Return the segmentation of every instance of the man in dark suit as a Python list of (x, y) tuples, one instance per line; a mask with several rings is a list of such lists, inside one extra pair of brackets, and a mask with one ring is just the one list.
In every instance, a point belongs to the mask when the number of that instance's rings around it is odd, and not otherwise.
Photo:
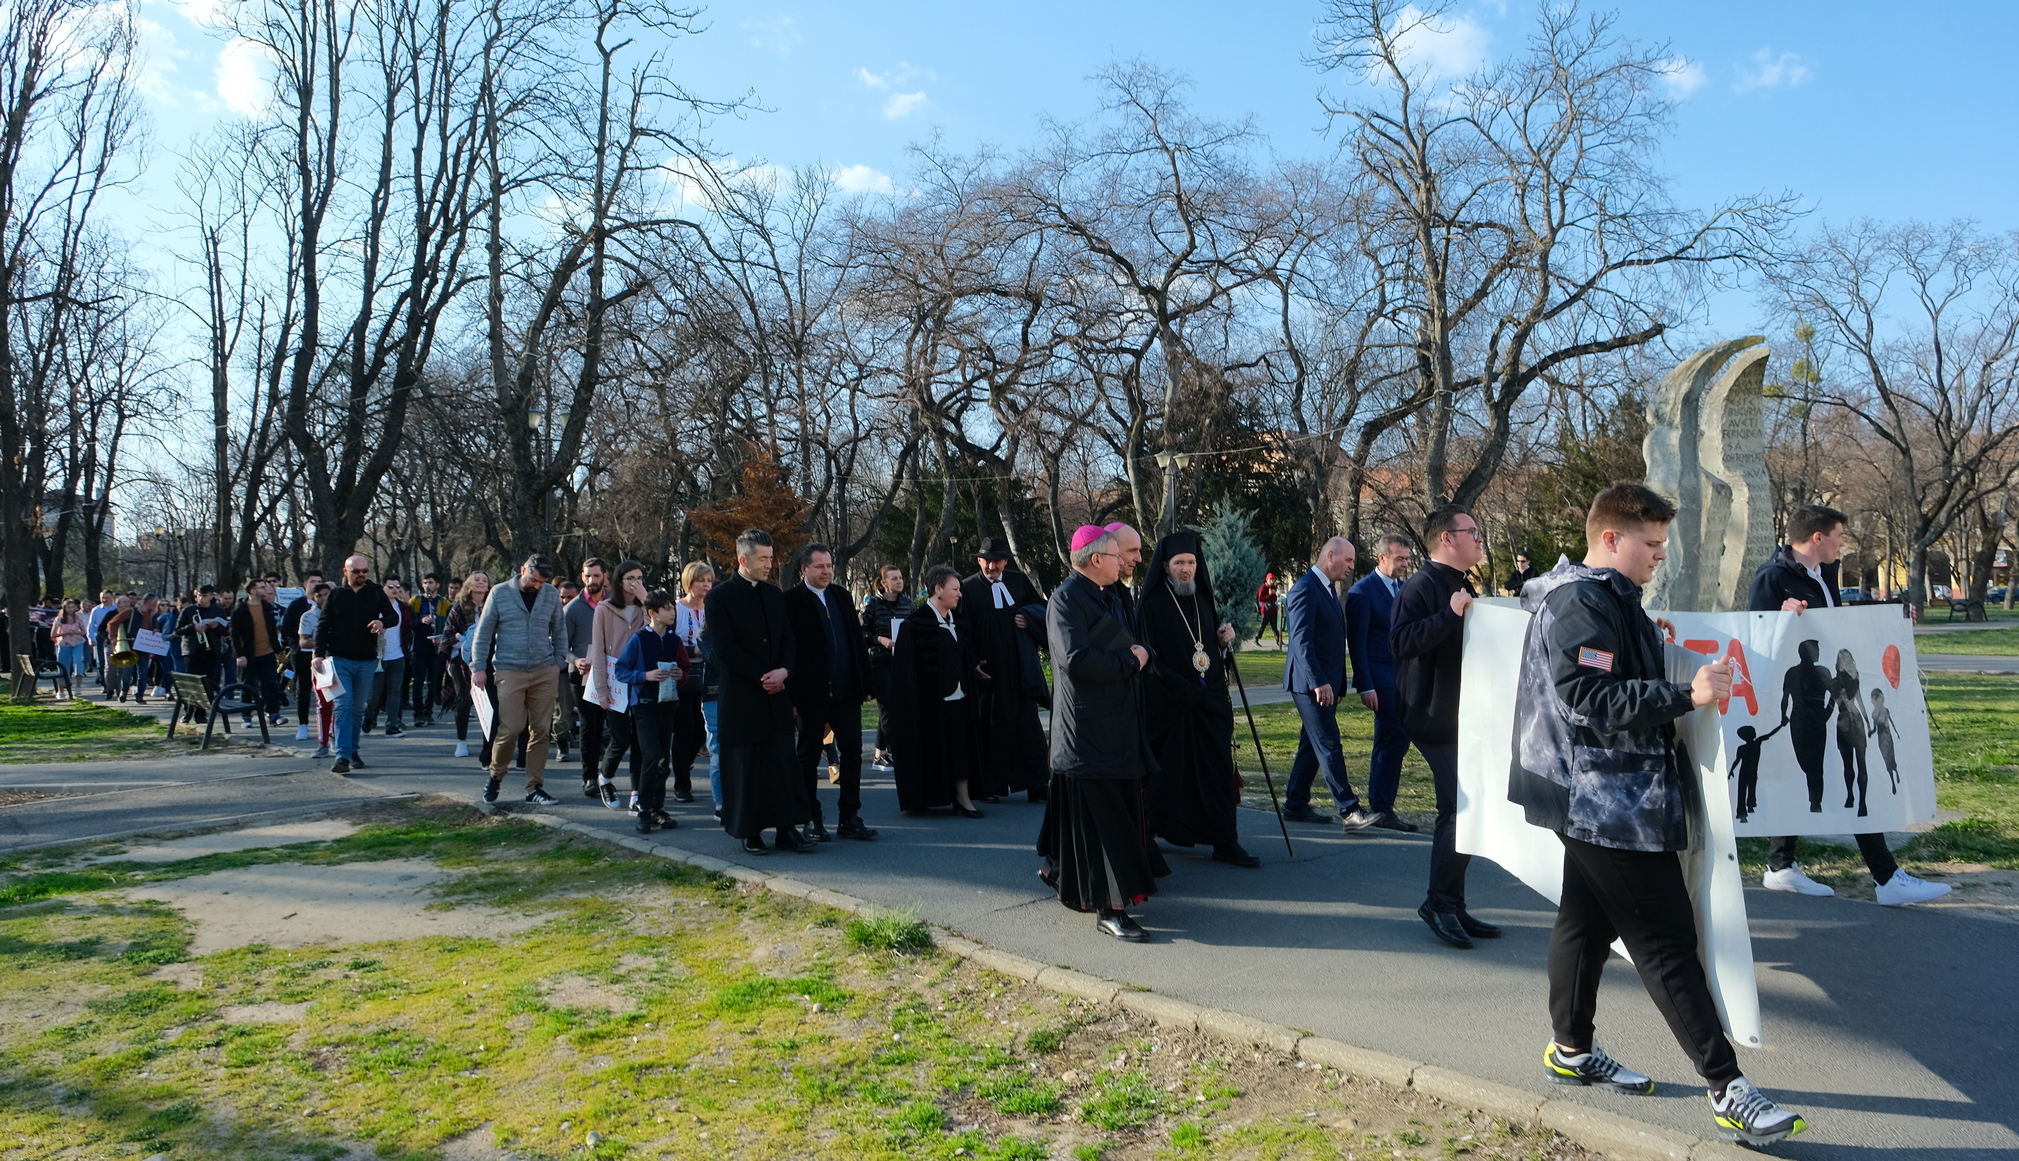
[(1355, 547), (1343, 537), (1333, 537), (1322, 546), (1311, 570), (1296, 581), (1282, 602), (1288, 638), (1284, 686), (1291, 694), (1302, 724), (1297, 753), (1293, 762), (1282, 811), (1285, 818), (1314, 823), (1330, 823), (1331, 816), (1310, 808), (1310, 794), (1317, 773), (1321, 768), (1347, 831), (1358, 831), (1374, 825), (1378, 816), (1362, 808), (1348, 779), (1337, 721), (1337, 700), (1346, 683), (1345, 615), (1334, 586), (1354, 571)]
[(1375, 713), (1375, 731), (1368, 775), (1368, 811), (1378, 816), (1377, 827), (1412, 833), (1419, 828), (1395, 815), (1394, 806), (1402, 763), (1410, 744), (1395, 687), (1395, 662), (1390, 643), (1390, 612), (1410, 568), (1413, 548), (1408, 540), (1392, 532), (1379, 538), (1376, 570), (1350, 588), (1345, 603), (1347, 641), (1352, 662), (1354, 688), (1364, 705)]
[(793, 704), (786, 684), (796, 660), (795, 639), (780, 590), (769, 583), (774, 549), (770, 534), (753, 528), (737, 537), (738, 571), (710, 590), (705, 603), (704, 649), (713, 655), (722, 672), (717, 703), (724, 829), (742, 842), (742, 853), (754, 856), (768, 855), (761, 832), (776, 830), (776, 847), (801, 853), (816, 851), (817, 844), (803, 837), (796, 828), (813, 817), (814, 809), (795, 764), (792, 746)]
[(985, 538), (978, 552), (978, 572), (961, 580), (961, 599), (953, 614), (963, 641), (971, 643), (992, 680), (976, 691), (979, 764), (971, 791), (975, 797), (992, 800), (1015, 791), (1028, 791), (1032, 801), (1042, 801), (1048, 784), (1047, 745), (1037, 713), (1046, 692), (1036, 650), (1045, 633), (1044, 619), (1045, 601), (1027, 575), (1012, 567), (1010, 546), (1000, 538)]
[(832, 549), (818, 541), (802, 549), (801, 584), (784, 594), (784, 604), (796, 647), (795, 665), (787, 683), (798, 718), (797, 760), (812, 812), (804, 834), (817, 842), (829, 841), (818, 797), (818, 778), (827, 731), (832, 730), (839, 757), (838, 833), (845, 838), (869, 842), (878, 834), (861, 821), (861, 707), (869, 695), (868, 656), (853, 607), (844, 590), (833, 586), (835, 571)]

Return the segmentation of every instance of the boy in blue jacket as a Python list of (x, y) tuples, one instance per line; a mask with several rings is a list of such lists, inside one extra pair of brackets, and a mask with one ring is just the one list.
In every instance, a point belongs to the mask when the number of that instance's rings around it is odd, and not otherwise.
[(663, 810), (678, 700), (677, 686), (686, 664), (685, 648), (674, 631), (678, 612), (674, 596), (662, 589), (654, 589), (646, 597), (647, 625), (631, 638), (611, 668), (617, 678), (629, 685), (634, 734), (640, 753), (640, 784), (632, 787), (638, 803), (635, 828), (639, 834), (677, 827), (677, 821)]

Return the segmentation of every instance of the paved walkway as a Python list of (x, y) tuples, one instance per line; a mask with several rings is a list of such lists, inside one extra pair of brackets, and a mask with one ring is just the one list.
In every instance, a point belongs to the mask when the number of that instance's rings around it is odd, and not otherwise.
[[(1020, 800), (987, 807), (984, 820), (899, 815), (888, 778), (868, 779), (865, 814), (883, 833), (876, 844), (832, 843), (811, 854), (745, 860), (699, 804), (674, 809), (682, 824), (654, 841), (769, 869), (895, 907), (916, 907), (923, 917), (996, 947), (1356, 1043), (1701, 1134), (1708, 1131), (1700, 1088), (1629, 967), (1613, 961), (1601, 1005), (1600, 1038), (1613, 1053), (1662, 1082), (1653, 1098), (1558, 1090), (1541, 1083), (1536, 1062), (1546, 1038), (1544, 961), (1552, 911), (1537, 895), (1483, 860), (1471, 871), (1471, 909), (1506, 928), (1507, 937), (1462, 953), (1435, 944), (1414, 913), (1427, 874), (1428, 842), (1420, 836), (1345, 837), (1332, 828), (1295, 826), (1296, 858), (1287, 857), (1271, 817), (1244, 812), (1244, 841), (1266, 861), (1259, 871), (1214, 864), (1197, 852), (1171, 851), (1174, 873), (1140, 914), (1156, 942), (1134, 947), (1097, 936), (1090, 918), (1064, 910), (1037, 880), (1031, 846), (1042, 808)], [(1837, 1158), (1876, 1148), (1929, 1159), (2010, 1158), (2019, 1150), (2019, 1002), (2019, 924), (1840, 900), (1811, 899), (1748, 891), (1769, 1047), (1741, 1053), (1750, 1076), (1814, 1120), (1814, 1132), (1775, 1151), (1787, 1157)], [(453, 736), (438, 726), (396, 741), (368, 740), (372, 768), (346, 779), (286, 762), (254, 772), (236, 760), (179, 759), (136, 774), (126, 762), (74, 766), (72, 788), (104, 791), (0, 810), (0, 850), (40, 837), (204, 824), (237, 810), (314, 809), (366, 797), (435, 792), (475, 800), (482, 782), (472, 760), (450, 758)], [(556, 768), (550, 783), (563, 816), (628, 834), (628, 818), (581, 796), (575, 767)], [(162, 787), (119, 785), (166, 774)]]

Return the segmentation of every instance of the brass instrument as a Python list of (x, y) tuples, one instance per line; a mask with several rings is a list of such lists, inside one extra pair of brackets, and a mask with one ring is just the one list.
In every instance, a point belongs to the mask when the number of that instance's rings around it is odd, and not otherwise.
[(115, 639), (115, 646), (108, 659), (108, 663), (114, 668), (123, 669), (133, 668), (139, 664), (140, 655), (132, 649), (126, 625), (121, 625)]

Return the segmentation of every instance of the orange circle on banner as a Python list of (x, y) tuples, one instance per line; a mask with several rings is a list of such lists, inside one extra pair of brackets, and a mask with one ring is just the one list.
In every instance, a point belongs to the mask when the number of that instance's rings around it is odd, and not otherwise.
[(1893, 688), (1898, 689), (1900, 685), (1902, 664), (1900, 651), (1897, 645), (1888, 644), (1885, 649), (1882, 656), (1882, 671)]

